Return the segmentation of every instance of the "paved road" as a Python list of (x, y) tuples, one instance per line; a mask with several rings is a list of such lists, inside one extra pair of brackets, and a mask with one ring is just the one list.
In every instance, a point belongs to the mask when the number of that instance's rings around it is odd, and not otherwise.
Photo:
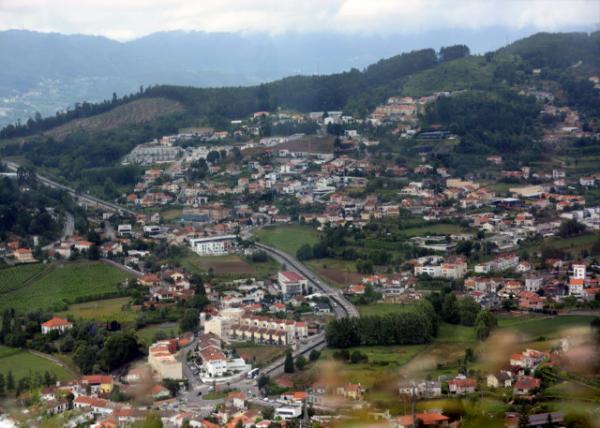
[(33, 350), (29, 350), (30, 353), (37, 356), (45, 359), (50, 361), (56, 365), (59, 366), (64, 369), (72, 375), (73, 376), (77, 378), (78, 374), (74, 372), (71, 368), (66, 365), (59, 359), (49, 354), (48, 354)]
[(104, 263), (109, 264), (119, 269), (132, 274), (139, 278), (139, 277), (143, 276), (143, 273), (134, 269), (130, 267), (114, 261), (114, 260), (103, 258), (99, 260)]
[[(120, 206), (114, 203), (108, 202), (87, 194), (81, 194), (74, 189), (47, 178), (38, 174), (36, 174), (38, 181), (47, 186), (52, 188), (64, 190), (77, 200), (87, 205), (102, 208), (108, 211), (122, 213), (131, 215), (135, 215), (135, 212), (129, 209)], [(4, 160), (3, 162), (9, 170), (16, 172), (20, 166), (20, 165), (14, 162)]]
[(74, 216), (69, 212), (65, 212), (65, 223), (63, 229), (61, 237), (57, 240), (47, 245), (42, 248), (44, 250), (48, 250), (56, 244), (58, 244), (66, 240), (67, 237), (74, 234)]
[(260, 243), (255, 243), (256, 246), (266, 252), (278, 262), (286, 265), (286, 269), (296, 272), (307, 278), (309, 283), (316, 289), (327, 295), (333, 303), (335, 313), (337, 318), (350, 317), (359, 317), (358, 311), (354, 305), (344, 297), (340, 289), (334, 289), (320, 280), (317, 275), (294, 257), (282, 251)]

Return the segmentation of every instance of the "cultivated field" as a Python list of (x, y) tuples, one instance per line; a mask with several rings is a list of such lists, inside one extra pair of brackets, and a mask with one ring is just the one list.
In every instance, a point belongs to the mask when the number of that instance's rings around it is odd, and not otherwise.
[(317, 272), (321, 278), (331, 285), (337, 287), (342, 287), (353, 283), (357, 283), (361, 281), (364, 275), (357, 273), (355, 262), (326, 258), (324, 259), (317, 259), (306, 261), (305, 264), (313, 270)]
[(250, 264), (237, 255), (213, 256), (206, 256), (202, 257), (192, 253), (180, 260), (183, 267), (197, 273), (206, 273), (212, 268), (214, 275), (252, 275), (256, 273), (256, 271), (251, 264)]
[(79, 261), (75, 262), (68, 262), (62, 265), (54, 264), (44, 266), (44, 270), (31, 279), (31, 266), (20, 266), (13, 269), (28, 269), (28, 274), (11, 272), (16, 277), (20, 277), (22, 281), (5, 291), (0, 291), (0, 310), (12, 307), (22, 311), (49, 308), (58, 303), (65, 302), (72, 302), (79, 297), (93, 296), (116, 291), (119, 284), (130, 277), (131, 275), (111, 266), (98, 262)]
[(38, 263), (34, 264), (19, 265), (12, 267), (8, 267), (0, 270), (0, 294), (4, 294), (21, 287), (25, 283), (33, 279), (37, 275), (44, 271), (47, 267), (45, 264)]

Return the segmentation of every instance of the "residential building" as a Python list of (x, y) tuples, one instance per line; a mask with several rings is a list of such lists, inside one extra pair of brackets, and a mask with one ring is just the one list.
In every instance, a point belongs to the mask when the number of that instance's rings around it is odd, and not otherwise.
[(530, 395), (534, 393), (540, 387), (541, 383), (540, 379), (529, 376), (523, 376), (516, 380), (513, 391), (513, 394), (519, 396)]
[(67, 320), (59, 317), (54, 317), (49, 320), (41, 324), (41, 330), (43, 335), (51, 333), (49, 332), (57, 331), (62, 334), (66, 331), (71, 329), (73, 326), (73, 324)]
[(229, 254), (231, 250), (235, 247), (238, 238), (234, 235), (224, 235), (220, 236), (216, 236), (199, 238), (193, 238), (188, 241), (192, 250), (201, 256), (214, 255), (224, 255)]
[(476, 386), (476, 380), (474, 379), (464, 377), (459, 375), (459, 376), (452, 380), (448, 381), (449, 393), (455, 395), (460, 395), (475, 392)]
[(152, 369), (160, 379), (170, 378), (171, 379), (183, 379), (183, 371), (182, 362), (177, 360), (176, 356), (177, 348), (177, 341), (173, 339), (158, 341), (149, 347), (148, 362)]
[(278, 273), (278, 281), (280, 289), (285, 299), (289, 299), (294, 296), (298, 295), (302, 295), (307, 293), (308, 283), (307, 279), (301, 275), (295, 272), (291, 271), (283, 271)]

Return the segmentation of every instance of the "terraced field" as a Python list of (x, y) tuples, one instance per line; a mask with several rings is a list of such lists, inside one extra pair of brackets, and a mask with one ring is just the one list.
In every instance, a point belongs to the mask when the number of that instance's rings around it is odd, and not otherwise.
[(47, 269), (47, 266), (40, 263), (30, 264), (10, 267), (0, 270), (0, 295), (8, 293), (21, 287), (23, 284), (37, 276)]

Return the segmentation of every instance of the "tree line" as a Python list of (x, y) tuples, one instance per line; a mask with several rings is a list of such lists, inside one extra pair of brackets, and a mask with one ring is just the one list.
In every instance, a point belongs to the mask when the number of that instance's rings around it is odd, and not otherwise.
[(333, 320), (326, 327), (326, 339), (329, 346), (336, 348), (345, 348), (358, 346), (391, 345), (407, 345), (429, 343), (437, 334), (438, 320), (433, 307), (429, 302), (424, 301), (418, 303), (413, 311), (380, 315), (376, 315), (357, 318), (344, 318)]

